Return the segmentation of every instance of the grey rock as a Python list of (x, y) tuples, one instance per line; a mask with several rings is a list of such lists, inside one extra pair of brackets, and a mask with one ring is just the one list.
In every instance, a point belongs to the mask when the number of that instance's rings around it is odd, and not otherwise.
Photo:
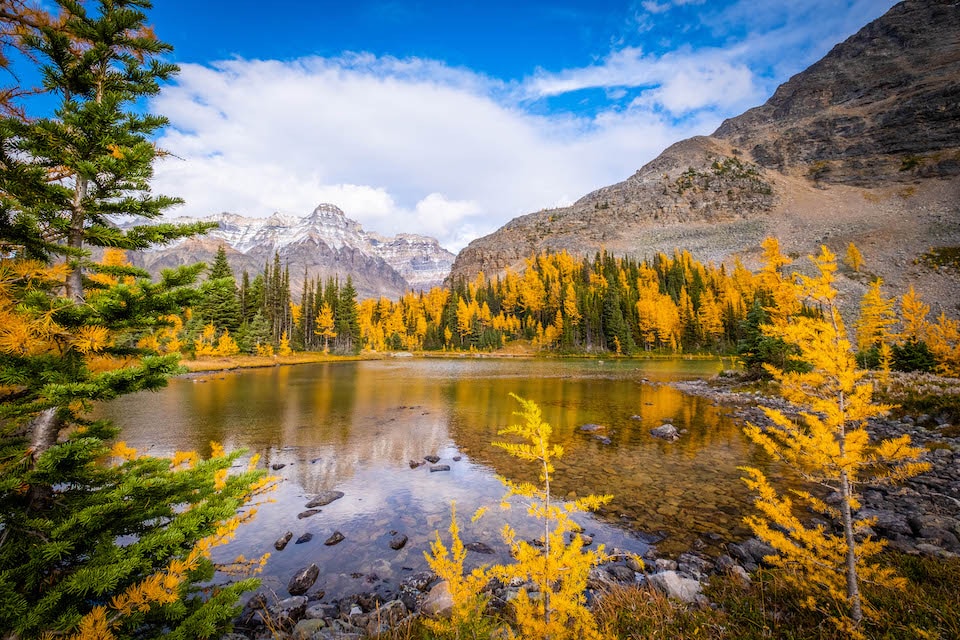
[(409, 461), (409, 466), (411, 469), (415, 469), (424, 464), (424, 462), (412, 460)]
[(288, 584), (288, 592), (292, 595), (301, 595), (307, 592), (311, 586), (315, 583), (319, 575), (319, 568), (315, 563), (303, 568), (295, 574)]
[(654, 437), (665, 440), (672, 441), (679, 439), (680, 435), (676, 427), (671, 424), (665, 424), (650, 430), (650, 434)]
[(454, 605), (453, 599), (447, 581), (442, 581), (433, 587), (420, 607), (421, 614), (431, 617), (449, 617)]
[(423, 459), (432, 464), (436, 464), (440, 459), (438, 456), (434, 455), (428, 455), (424, 457), (425, 458)]
[(655, 588), (669, 597), (677, 599), (684, 602), (691, 603), (695, 602), (702, 593), (702, 589), (700, 583), (696, 580), (689, 578), (684, 578), (674, 571), (666, 571), (648, 576), (648, 582)]
[(344, 540), (345, 536), (339, 531), (335, 531), (329, 538), (325, 540), (324, 545), (329, 546), (333, 546), (338, 544)]
[(495, 553), (494, 549), (482, 542), (477, 541), (475, 542), (466, 543), (465, 547), (467, 550), (475, 552), (475, 553), (491, 555)]
[(605, 569), (615, 581), (626, 584), (631, 584), (635, 582), (636, 574), (633, 569), (622, 565), (612, 565), (605, 568)]
[(416, 591), (422, 592), (426, 592), (430, 586), (437, 578), (436, 574), (430, 571), (419, 571), (408, 576), (402, 579), (400, 584), (401, 588), (405, 588)]
[(300, 620), (294, 628), (292, 635), (294, 640), (313, 640), (316, 634), (327, 626), (326, 622), (322, 619), (317, 618)]
[(293, 534), (292, 532), (288, 531), (274, 542), (275, 550), (280, 551), (284, 549), (292, 538)]
[(403, 548), (406, 544), (408, 540), (407, 536), (403, 534), (395, 534), (391, 539), (389, 543), (390, 548), (394, 550), (399, 550)]
[(303, 519), (314, 515), (321, 512), (321, 509), (309, 509), (302, 512), (297, 515), (298, 519)]
[(294, 544), (302, 544), (311, 541), (313, 537), (313, 533), (307, 532), (298, 537)]
[(441, 465), (434, 465), (430, 467), (430, 473), (437, 472), (450, 471), (450, 466), (446, 464)]
[(579, 427), (579, 431), (586, 433), (593, 433), (607, 429), (602, 425), (589, 423), (591, 424), (585, 424)]
[(286, 466), (288, 466), (284, 463), (274, 463), (270, 466), (272, 470), (277, 471), (282, 469)]
[(325, 506), (345, 496), (345, 493), (338, 491), (323, 491), (310, 500), (306, 505), (307, 510), (308, 509)]

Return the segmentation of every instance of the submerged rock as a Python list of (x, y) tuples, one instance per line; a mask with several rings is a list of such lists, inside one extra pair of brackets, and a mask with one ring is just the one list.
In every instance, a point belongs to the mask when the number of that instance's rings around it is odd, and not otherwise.
[(448, 471), (450, 470), (450, 466), (445, 464), (443, 465), (434, 465), (430, 467), (430, 473), (435, 472)]
[(440, 459), (438, 456), (434, 455), (428, 455), (423, 458), (427, 461), (432, 464), (436, 464)]
[(389, 543), (390, 548), (394, 550), (399, 550), (403, 548), (406, 544), (408, 540), (407, 536), (403, 534), (395, 534), (391, 539)]
[(319, 567), (314, 563), (305, 567), (295, 574), (288, 584), (288, 593), (295, 596), (305, 594), (316, 581), (319, 575)]
[(309, 509), (298, 514), (297, 517), (299, 519), (303, 519), (314, 515), (322, 511), (319, 509)]
[(579, 431), (586, 433), (593, 433), (607, 429), (602, 425), (589, 423), (583, 425), (579, 427)]
[(666, 440), (673, 441), (679, 439), (679, 432), (676, 427), (671, 424), (664, 424), (651, 430), (650, 434), (654, 437)]
[(345, 537), (341, 532), (335, 531), (326, 541), (325, 539), (324, 545), (329, 546), (333, 546), (343, 541)]
[(276, 550), (280, 551), (284, 549), (292, 538), (293, 534), (291, 531), (289, 531), (275, 541), (274, 545)]
[(313, 539), (313, 534), (309, 532), (306, 532), (299, 537), (294, 544), (300, 544), (308, 542)]
[(338, 491), (323, 491), (318, 494), (306, 504), (306, 508), (308, 509), (325, 506), (345, 496), (345, 493)]
[(478, 541), (467, 543), (465, 546), (466, 549), (477, 553), (491, 555), (495, 553), (494, 549), (484, 543)]

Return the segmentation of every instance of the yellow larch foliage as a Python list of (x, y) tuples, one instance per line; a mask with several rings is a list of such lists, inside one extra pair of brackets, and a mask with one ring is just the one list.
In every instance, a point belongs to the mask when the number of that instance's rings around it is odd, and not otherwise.
[(136, 459), (138, 454), (136, 449), (127, 445), (125, 441), (118, 441), (112, 446), (110, 453), (111, 457), (119, 458), (127, 461)]
[(863, 264), (863, 258), (861, 253), (854, 243), (850, 242), (847, 248), (844, 263), (854, 271), (859, 272), (861, 267)]
[[(424, 554), (429, 566), (446, 585), (454, 605), (449, 618), (425, 618), (424, 622), (428, 629), (436, 633), (460, 637), (461, 630), (468, 636), (480, 637), (475, 633), (483, 628), (483, 619), (487, 601), (480, 593), (489, 580), (484, 567), (478, 567), (468, 574), (464, 573), (464, 562), (467, 552), (459, 534), (459, 527), (456, 515), (456, 502), (451, 503), (451, 523), (449, 529), (451, 540), (449, 551), (444, 544), (438, 530), (435, 540), (430, 543), (430, 552)], [(481, 516), (482, 511), (475, 514), (474, 521)]]
[(764, 428), (750, 424), (744, 432), (772, 456), (788, 464), (813, 486), (832, 487), (840, 497), (839, 507), (830, 506), (806, 491), (793, 492), (804, 505), (841, 525), (842, 534), (836, 534), (821, 525), (809, 527), (797, 518), (792, 501), (777, 494), (759, 469), (745, 468), (747, 485), (758, 493), (755, 503), (760, 513), (745, 519), (756, 535), (774, 547), (779, 554), (771, 559), (774, 564), (788, 569), (787, 578), (809, 593), (808, 606), (826, 612), (839, 609), (847, 614), (833, 620), (841, 628), (855, 636), (863, 615), (873, 613), (862, 600), (858, 586), (863, 579), (896, 586), (893, 575), (872, 565), (871, 559), (883, 546), (866, 535), (870, 520), (855, 520), (855, 512), (859, 508), (858, 489), (865, 485), (891, 484), (927, 470), (929, 465), (917, 461), (923, 450), (912, 446), (908, 436), (871, 444), (866, 421), (889, 408), (872, 400), (872, 385), (863, 382), (864, 372), (857, 369), (853, 351), (837, 306), (834, 279), (837, 259), (825, 246), (818, 257), (811, 257), (819, 275), (801, 276), (799, 284), (783, 282), (792, 289), (793, 301), (788, 302), (788, 309), (800, 309), (804, 303), (823, 312), (819, 315), (780, 312), (763, 332), (797, 346), (800, 358), (812, 367), (808, 372), (787, 372), (768, 366), (784, 398), (802, 407), (802, 424), (795, 424), (781, 410), (763, 409), (771, 424)]
[(900, 339), (905, 340), (926, 341), (929, 329), (929, 324), (927, 317), (930, 311), (930, 306), (924, 303), (911, 285), (906, 293), (901, 297), (901, 324)]
[(881, 278), (877, 278), (870, 285), (861, 302), (860, 315), (856, 323), (857, 349), (861, 351), (892, 342), (894, 335), (892, 328), (898, 322), (894, 310), (894, 300), (883, 295), (881, 288), (883, 283)]
[(282, 334), (277, 354), (281, 356), (288, 356), (292, 354), (292, 352), (286, 330)]
[(518, 437), (522, 442), (499, 441), (492, 443), (519, 459), (535, 463), (540, 471), (541, 486), (501, 478), (508, 490), (501, 504), (509, 507), (509, 500), (515, 496), (528, 501), (528, 514), (544, 523), (543, 548), (520, 539), (508, 524), (503, 529), (503, 537), (510, 547), (515, 560), (514, 564), (492, 567), (491, 573), (505, 582), (514, 579), (533, 582), (540, 597), (532, 600), (524, 590), (513, 604), (520, 638), (549, 638), (553, 640), (602, 637), (592, 615), (586, 605), (584, 593), (590, 569), (608, 558), (602, 545), (584, 553), (580, 535), (572, 535), (567, 543), (567, 533), (580, 529), (570, 516), (573, 512), (594, 510), (612, 500), (612, 496), (587, 496), (572, 502), (553, 501), (550, 486), (554, 468), (553, 461), (563, 456), (563, 448), (550, 442), (552, 427), (543, 420), (540, 408), (533, 402), (511, 394), (521, 405), (522, 410), (515, 413), (522, 421), (499, 431), (499, 435)]
[(215, 355), (223, 357), (227, 357), (239, 354), (240, 352), (240, 348), (234, 339), (230, 336), (229, 331), (225, 330), (218, 340), (215, 350)]
[(938, 319), (937, 323), (930, 325), (928, 333), (928, 345), (937, 362), (937, 369), (942, 374), (955, 377), (960, 377), (960, 322), (948, 318), (942, 312)]

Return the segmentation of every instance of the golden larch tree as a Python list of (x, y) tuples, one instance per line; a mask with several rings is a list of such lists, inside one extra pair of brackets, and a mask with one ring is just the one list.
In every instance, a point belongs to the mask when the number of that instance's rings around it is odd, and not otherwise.
[[(746, 434), (775, 458), (791, 466), (811, 485), (830, 488), (840, 499), (836, 507), (807, 491), (792, 491), (793, 497), (778, 494), (759, 469), (744, 467), (747, 485), (758, 493), (755, 503), (761, 513), (745, 518), (751, 529), (779, 553), (769, 560), (783, 569), (788, 580), (809, 594), (805, 605), (826, 612), (842, 628), (855, 635), (865, 613), (873, 613), (861, 597), (861, 581), (890, 586), (902, 585), (900, 577), (870, 561), (884, 546), (869, 535), (870, 519), (857, 519), (855, 515), (860, 506), (858, 488), (895, 483), (928, 470), (929, 465), (917, 461), (923, 450), (912, 446), (908, 435), (872, 443), (866, 428), (868, 419), (882, 414), (889, 408), (872, 400), (872, 385), (863, 381), (864, 372), (859, 370), (837, 306), (834, 284), (836, 258), (825, 246), (818, 257), (812, 258), (819, 274), (814, 277), (801, 276), (798, 283), (785, 278), (783, 284), (794, 291), (793, 309), (806, 305), (823, 310), (821, 314), (783, 314), (763, 331), (798, 347), (798, 358), (811, 365), (809, 372), (788, 372), (769, 366), (783, 397), (802, 408), (798, 424), (779, 410), (764, 408), (771, 426), (747, 425)], [(839, 525), (842, 533), (836, 534), (822, 524), (808, 526), (797, 517), (793, 498)]]

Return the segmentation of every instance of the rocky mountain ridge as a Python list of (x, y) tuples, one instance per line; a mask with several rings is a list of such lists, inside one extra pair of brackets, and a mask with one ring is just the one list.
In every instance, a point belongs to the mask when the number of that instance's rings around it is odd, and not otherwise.
[[(816, 252), (822, 242), (841, 255), (851, 240), (862, 249), (869, 271), (900, 290), (913, 283), (928, 300), (960, 299), (960, 280), (955, 272), (924, 268), (923, 255), (933, 246), (960, 246), (960, 4), (953, 0), (906, 0), (838, 46), (821, 60), (780, 86), (768, 102), (724, 123), (713, 135), (696, 137), (676, 143), (623, 182), (593, 191), (568, 207), (539, 211), (512, 220), (494, 233), (474, 241), (458, 255), (451, 276), (472, 278), (479, 270), (493, 276), (508, 267), (522, 269), (523, 259), (536, 252), (564, 250), (587, 256), (601, 250), (641, 258), (685, 248), (700, 260), (722, 262), (738, 255), (755, 267), (759, 243), (766, 235), (778, 235), (786, 251), (798, 256)], [(866, 285), (855, 280), (842, 284), (856, 293)]]
[[(408, 290), (425, 290), (442, 283), (448, 274), (454, 258), (453, 254), (441, 247), (435, 238), (404, 233), (391, 238), (364, 231), (361, 225), (348, 217), (334, 204), (321, 204), (303, 218), (276, 213), (267, 218), (249, 218), (226, 212), (199, 219), (219, 225), (204, 236), (186, 239), (130, 255), (132, 263), (152, 271), (198, 262), (210, 263), (219, 247), (224, 246), (232, 268), (238, 277), (245, 269), (254, 277), (276, 253), (290, 269), (292, 288), (296, 291), (302, 283), (305, 271), (309, 278), (339, 277), (343, 281), (350, 274), (360, 297), (398, 297)], [(180, 218), (172, 222), (197, 222), (195, 218)]]

